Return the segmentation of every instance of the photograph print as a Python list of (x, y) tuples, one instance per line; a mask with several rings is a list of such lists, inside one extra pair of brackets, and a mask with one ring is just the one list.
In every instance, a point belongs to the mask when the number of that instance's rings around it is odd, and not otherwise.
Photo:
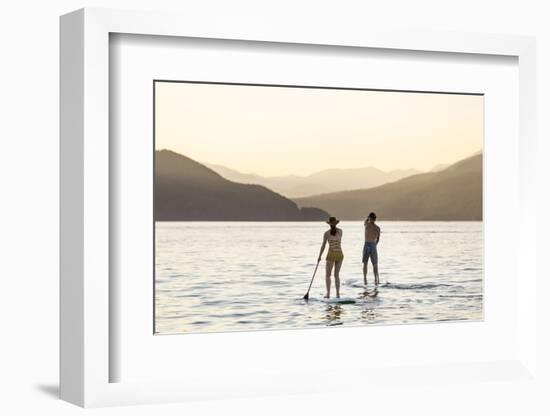
[(154, 81), (154, 332), (159, 335), (215, 332), (450, 322), (483, 320), (483, 95), (446, 92), (427, 92), (173, 81)]

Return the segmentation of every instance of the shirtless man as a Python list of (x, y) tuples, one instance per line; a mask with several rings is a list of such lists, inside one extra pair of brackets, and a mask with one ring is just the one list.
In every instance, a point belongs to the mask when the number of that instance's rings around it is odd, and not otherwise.
[(362, 259), (363, 263), (363, 274), (365, 287), (367, 284), (367, 278), (368, 260), (371, 259), (375, 278), (375, 285), (379, 284), (378, 264), (377, 245), (380, 239), (380, 227), (375, 224), (376, 218), (376, 213), (371, 212), (365, 222), (365, 240)]

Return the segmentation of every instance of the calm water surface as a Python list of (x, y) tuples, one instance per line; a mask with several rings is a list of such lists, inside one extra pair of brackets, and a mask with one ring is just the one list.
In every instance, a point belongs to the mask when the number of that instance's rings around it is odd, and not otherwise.
[[(318, 270), (307, 304), (302, 298), (306, 291), (315, 265), (326, 224), (306, 222), (156, 222), (155, 332), (162, 334), (299, 328), (342, 325), (392, 324), (483, 319), (482, 222), (377, 222), (383, 231), (378, 248), (381, 286), (376, 297), (366, 296), (362, 283), (363, 222), (342, 221), (339, 226), (344, 232), (342, 244), (345, 257), (341, 272), (341, 296), (356, 299), (354, 304), (327, 304), (322, 300), (324, 289), (324, 259)], [(369, 285), (372, 286), (372, 274), (369, 266)]]

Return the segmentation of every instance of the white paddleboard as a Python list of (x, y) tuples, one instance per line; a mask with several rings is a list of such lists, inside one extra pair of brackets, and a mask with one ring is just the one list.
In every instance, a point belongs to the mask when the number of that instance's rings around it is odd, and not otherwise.
[(355, 288), (359, 288), (367, 290), (373, 290), (377, 289), (382, 285), (378, 284), (378, 285), (372, 283), (372, 280), (369, 284), (365, 285), (362, 280), (349, 280), (345, 282), (345, 285), (348, 286)]
[(362, 280), (349, 280), (344, 283), (347, 287), (348, 286), (356, 288), (364, 288), (366, 287), (363, 282)]

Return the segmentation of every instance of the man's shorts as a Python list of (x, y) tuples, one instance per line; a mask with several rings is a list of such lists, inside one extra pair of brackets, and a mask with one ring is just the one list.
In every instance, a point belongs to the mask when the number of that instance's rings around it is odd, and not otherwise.
[(377, 243), (371, 242), (365, 242), (363, 249), (363, 254), (362, 261), (363, 263), (367, 263), (369, 259), (370, 258), (373, 265), (377, 265), (378, 260), (377, 249)]

